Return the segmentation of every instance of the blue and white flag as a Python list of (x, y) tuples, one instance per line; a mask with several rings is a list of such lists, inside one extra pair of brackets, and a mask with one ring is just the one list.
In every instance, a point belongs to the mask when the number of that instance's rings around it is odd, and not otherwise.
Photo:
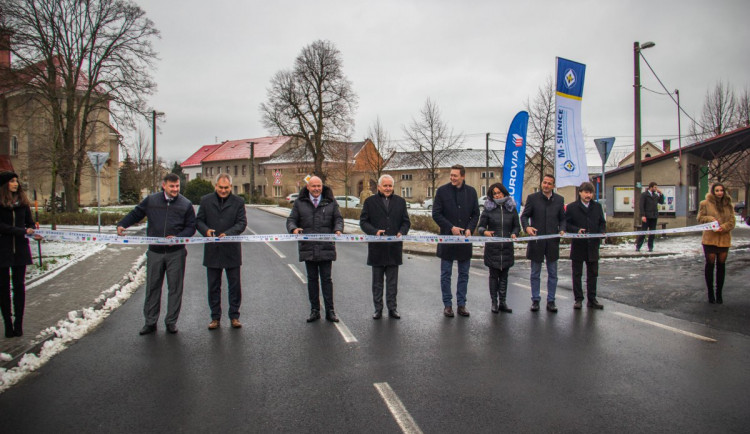
[(555, 162), (556, 186), (561, 187), (571, 185), (577, 186), (589, 179), (586, 158), (584, 141), (581, 124), (581, 105), (586, 65), (557, 57), (557, 70), (555, 132)]
[(526, 111), (520, 111), (514, 118), (509, 128), (505, 146), (503, 173), (503, 185), (507, 188), (510, 195), (516, 203), (519, 209), (522, 199), (522, 195), (526, 156), (526, 138), (529, 115)]

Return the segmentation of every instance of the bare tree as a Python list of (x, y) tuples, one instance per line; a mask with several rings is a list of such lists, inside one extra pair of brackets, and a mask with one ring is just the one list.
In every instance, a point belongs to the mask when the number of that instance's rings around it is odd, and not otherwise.
[[(553, 169), (548, 166), (548, 161), (554, 161), (555, 115), (555, 86), (552, 77), (548, 77), (543, 85), (539, 87), (533, 101), (526, 100), (525, 109), (529, 114), (529, 124), (527, 144), (527, 160), (526, 164), (528, 177), (538, 176), (540, 189), (543, 175)], [(538, 153), (545, 158), (533, 159)]]
[(278, 71), (272, 79), (268, 92), (267, 101), (259, 105), (265, 127), (281, 135), (299, 138), (314, 160), (314, 174), (319, 176), (325, 181), (326, 176), (323, 165), (325, 158), (325, 143), (346, 140), (350, 137), (354, 126), (354, 114), (357, 104), (357, 97), (350, 82), (343, 73), (343, 62), (339, 50), (329, 41), (318, 40), (303, 48), (295, 60), (294, 69)]
[(0, 0), (0, 10), (4, 18), (5, 30), (12, 34), (11, 52), (14, 56), (14, 70), (7, 73), (15, 79), (14, 87), (21, 90), (51, 124), (51, 139), (55, 161), (51, 168), (53, 196), (57, 175), (61, 178), (66, 194), (66, 210), (76, 211), (83, 165), (87, 164), (86, 153), (97, 140), (94, 136), (106, 135), (110, 130), (101, 128), (112, 121), (125, 127), (131, 126), (135, 118), (145, 113), (145, 97), (152, 93), (155, 87), (150, 75), (156, 56), (150, 41), (160, 34), (141, 8), (128, 0)]
[(328, 177), (333, 180), (341, 183), (344, 187), (344, 194), (347, 195), (351, 194), (350, 184), (355, 170), (355, 162), (352, 144), (348, 142), (336, 141), (338, 142), (330, 142), (326, 144), (326, 151), (329, 156), (329, 164)]
[(126, 155), (132, 162), (135, 173), (133, 182), (136, 184), (139, 192), (143, 189), (148, 189), (151, 187), (153, 180), (152, 150), (151, 141), (149, 140), (146, 132), (139, 128), (135, 139), (129, 144), (122, 143), (122, 148)]
[(411, 124), (403, 128), (406, 139), (406, 150), (415, 151), (411, 154), (415, 164), (426, 169), (429, 183), (430, 182), (432, 195), (434, 196), (436, 188), (435, 184), (439, 174), (439, 169), (446, 158), (450, 155), (453, 150), (461, 146), (464, 141), (462, 134), (456, 135), (442, 118), (439, 107), (428, 97), (417, 118), (413, 118)]
[(745, 127), (750, 126), (750, 90), (746, 87), (740, 95), (738, 95), (736, 100), (737, 106), (737, 127)]
[(376, 154), (365, 153), (363, 157), (363, 162), (371, 176), (377, 180), (382, 175), (383, 169), (388, 159), (393, 152), (393, 148), (389, 134), (383, 126), (379, 117), (377, 117), (374, 123), (368, 129), (368, 136), (373, 143), (377, 152)]

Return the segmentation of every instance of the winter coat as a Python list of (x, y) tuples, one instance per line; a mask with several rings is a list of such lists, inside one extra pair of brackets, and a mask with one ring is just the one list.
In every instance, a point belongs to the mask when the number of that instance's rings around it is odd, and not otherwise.
[[(566, 228), (569, 233), (573, 234), (578, 233), (580, 229), (585, 229), (585, 234), (597, 234), (606, 232), (606, 222), (601, 204), (592, 200), (587, 208), (579, 199), (578, 201), (568, 204), (566, 210)], [(570, 259), (577, 261), (598, 261), (601, 238), (587, 238), (577, 239), (573, 238), (571, 242)]]
[(0, 206), (0, 267), (24, 266), (32, 264), (31, 253), (29, 245), (29, 240), (25, 237), (27, 228), (35, 228), (34, 222), (31, 216), (31, 211), (29, 206), (21, 205), (17, 205), (10, 208)]
[[(438, 188), (434, 198), (432, 213), (433, 220), (439, 225), (441, 235), (452, 235), (451, 229), (453, 226), (470, 230), (473, 233), (477, 225), (479, 217), (478, 197), (475, 189), (464, 183), (460, 188), (454, 187), (450, 182)], [(437, 256), (445, 260), (455, 260), (462, 261), (472, 259), (472, 243), (452, 244), (441, 244), (437, 248)]]
[[(334, 197), (332, 190), (327, 186), (323, 186), (317, 209), (313, 204), (306, 186), (302, 188), (289, 216), (286, 222), (287, 231), (291, 233), (298, 228), (303, 228), (303, 234), (328, 233), (333, 233), (337, 231), (343, 231), (344, 225), (338, 204)], [(336, 248), (334, 242), (298, 241), (299, 261), (336, 261)]]
[[(384, 203), (384, 196), (379, 193), (366, 198), (360, 216), (360, 228), (368, 235), (375, 235), (380, 230), (385, 230), (385, 235), (406, 235), (410, 227), (410, 221), (405, 201), (402, 197), (392, 194), (388, 200), (389, 203), (387, 209)], [(368, 250), (367, 265), (374, 266), (382, 266), (401, 265), (403, 242), (374, 242), (368, 243)]]
[[(138, 223), (144, 218), (148, 218), (147, 229), (147, 236), (152, 237), (165, 237), (169, 236), (182, 237), (192, 237), (195, 232), (195, 213), (191, 202), (179, 193), (175, 199), (167, 200), (165, 192), (161, 191), (148, 196), (116, 225), (126, 228)], [(149, 245), (149, 250), (160, 253), (166, 253), (184, 249), (185, 245)]]
[(654, 219), (658, 218), (658, 205), (665, 203), (664, 195), (654, 191), (653, 196), (649, 190), (642, 192), (640, 199), (640, 213), (641, 217), (645, 217), (649, 219)]
[[(508, 238), (512, 235), (519, 235), (521, 227), (517, 210), (514, 208), (510, 211), (504, 206), (498, 206), (490, 199), (485, 204), (484, 210), (480, 216), (479, 223), (477, 230), (478, 235), (484, 236), (485, 231), (494, 231), (494, 237), (499, 237)], [(514, 266), (514, 243), (510, 242), (486, 242), (484, 250), (484, 262), (487, 267), (503, 270)]]
[[(521, 217), (521, 223), (525, 231), (530, 226), (537, 229), (537, 235), (555, 234), (566, 230), (566, 224), (564, 210), (564, 200), (562, 196), (553, 192), (550, 198), (546, 197), (542, 191), (528, 195)], [(559, 259), (559, 238), (531, 241), (527, 243), (527, 249), (526, 258), (536, 262), (543, 262), (545, 258), (549, 261), (555, 261)]]
[(720, 200), (710, 193), (708, 193), (705, 200), (700, 202), (699, 206), (699, 210), (697, 218), (699, 223), (709, 223), (715, 220), (719, 222), (722, 232), (716, 232), (712, 230), (703, 231), (702, 244), (720, 247), (731, 247), (731, 232), (735, 226), (734, 210), (730, 198), (726, 195)]
[[(244, 200), (237, 195), (231, 194), (226, 198), (222, 200), (215, 191), (202, 197), (196, 219), (197, 230), (205, 237), (209, 229), (215, 230), (214, 237), (223, 233), (229, 236), (240, 235), (245, 231), (247, 224)], [(241, 243), (204, 243), (204, 254), (203, 265), (210, 268), (234, 268), (242, 266), (242, 254)]]

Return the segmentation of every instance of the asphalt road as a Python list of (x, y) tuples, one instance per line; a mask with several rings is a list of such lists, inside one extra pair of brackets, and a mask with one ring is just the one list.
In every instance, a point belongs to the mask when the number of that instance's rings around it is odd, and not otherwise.
[[(605, 311), (573, 310), (571, 295), (562, 282), (558, 298), (559, 314), (529, 312), (528, 268), (522, 263), (513, 270), (508, 301), (515, 313), (498, 315), (490, 313), (485, 269), (479, 260), (472, 267), (469, 290), (470, 318), (443, 318), (439, 282), (439, 264), (435, 258), (407, 255), (400, 272), (399, 319), (371, 320), (370, 269), (365, 265), (366, 247), (341, 243), (333, 270), (336, 309), (342, 321), (338, 326), (322, 321), (307, 325), (308, 307), (305, 284), (292, 269), (305, 270), (297, 260), (296, 243), (244, 244), (242, 329), (232, 330), (224, 318), (221, 330), (210, 331), (201, 246), (190, 246), (179, 334), (167, 335), (160, 321), (157, 334), (141, 337), (143, 289), (95, 330), (22, 382), (0, 395), (0, 431), (9, 433), (126, 432), (428, 432), (746, 432), (750, 419), (746, 401), (750, 380), (750, 336), (607, 300)], [(249, 228), (258, 233), (283, 232), (283, 218), (249, 209)], [(611, 284), (604, 278), (602, 292)]]

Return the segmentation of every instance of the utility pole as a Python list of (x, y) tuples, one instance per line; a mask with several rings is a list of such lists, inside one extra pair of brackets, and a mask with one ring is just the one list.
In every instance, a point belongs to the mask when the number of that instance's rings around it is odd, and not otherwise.
[(249, 142), (250, 146), (250, 194), (249, 203), (253, 203), (253, 198), (255, 190), (255, 177), (254, 148), (255, 142)]
[(636, 41), (633, 48), (634, 58), (634, 164), (633, 168), (634, 172), (634, 187), (633, 196), (634, 218), (634, 227), (641, 227), (640, 210), (640, 196), (642, 183), (641, 164), (641, 125), (640, 78), (640, 53), (642, 49), (646, 49), (654, 46), (654, 42), (647, 42), (641, 45)]

